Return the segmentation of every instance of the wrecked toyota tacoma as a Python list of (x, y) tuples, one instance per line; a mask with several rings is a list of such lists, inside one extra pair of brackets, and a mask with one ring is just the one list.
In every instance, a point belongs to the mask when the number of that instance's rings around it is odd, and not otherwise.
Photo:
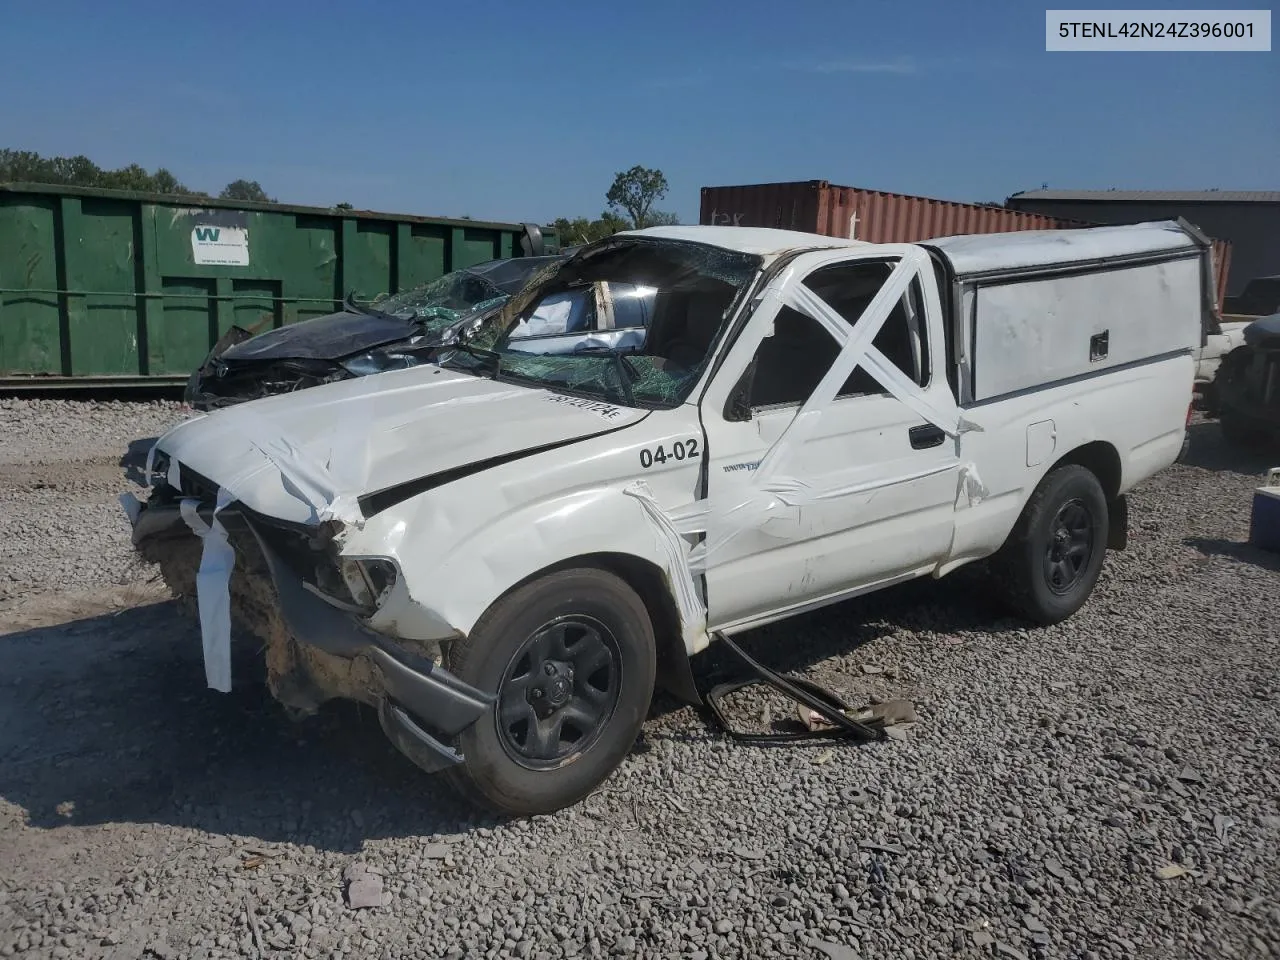
[(205, 411), (274, 394), (290, 392), (330, 382), (424, 363), (435, 348), (452, 340), (468, 322), (482, 319), (523, 287), (540, 271), (564, 258), (555, 256), (531, 256), (489, 261), (452, 272), (430, 282), (370, 304), (360, 304), (348, 296), (341, 311), (256, 334), (234, 325), (216, 344), (188, 381), (183, 399), (195, 409)]
[[(152, 449), (147, 502), (125, 500), (138, 550), (158, 563), (174, 593), (196, 600), (209, 687), (229, 690), (233, 621), (264, 642), (271, 693), (301, 715), (338, 696), (372, 704), (389, 739), (425, 771), (440, 771), (470, 798), (509, 814), (548, 812), (577, 802), (610, 775), (640, 733), (656, 682), (697, 703), (689, 659), (719, 638), (916, 577), (938, 577), (981, 558), (992, 562), (992, 591), (1034, 624), (1061, 622), (1088, 600), (1108, 549), (1125, 546), (1128, 489), (1174, 462), (1184, 438), (1196, 360), (1212, 306), (1209, 243), (1185, 222), (945, 238), (917, 244), (874, 244), (779, 230), (726, 227), (662, 227), (622, 233), (584, 247), (428, 363), (200, 414), (168, 431)], [(559, 340), (512, 342), (540, 310), (607, 283), (650, 291), (643, 338), (579, 351)]]

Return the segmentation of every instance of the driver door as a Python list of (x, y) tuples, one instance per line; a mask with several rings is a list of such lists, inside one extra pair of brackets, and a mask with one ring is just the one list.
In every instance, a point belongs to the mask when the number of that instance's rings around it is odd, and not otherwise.
[[(946, 378), (941, 313), (932, 278), (919, 267), (920, 248), (891, 246), (851, 257), (847, 250), (804, 255), (776, 281), (760, 304), (700, 403), (707, 440), (709, 514), (704, 557), (709, 627), (733, 631), (929, 570), (950, 552), (959, 469), (958, 440), (893, 394), (861, 363), (840, 383), (842, 369), (832, 369), (843, 348), (827, 327), (832, 325), (846, 338), (872, 332), (864, 325), (883, 322), (870, 343), (910, 381), (911, 394), (944, 411), (957, 409)], [(817, 389), (829, 372), (833, 399), (806, 412), (802, 429), (792, 429), (804, 404), (823, 392)], [(830, 307), (825, 324), (802, 309), (809, 295)], [(873, 304), (882, 288), (903, 292)]]

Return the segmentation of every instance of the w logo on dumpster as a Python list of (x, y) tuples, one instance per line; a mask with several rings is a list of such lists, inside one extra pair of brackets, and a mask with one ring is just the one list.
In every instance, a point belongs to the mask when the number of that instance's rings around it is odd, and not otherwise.
[(243, 227), (205, 225), (193, 225), (191, 239), (193, 260), (196, 264), (249, 266), (248, 229)]

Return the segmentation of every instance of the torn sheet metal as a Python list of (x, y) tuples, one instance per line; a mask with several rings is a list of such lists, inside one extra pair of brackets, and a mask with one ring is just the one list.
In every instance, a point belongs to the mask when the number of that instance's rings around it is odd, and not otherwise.
[(194, 534), (203, 541), (201, 561), (196, 578), (197, 595), (207, 686), (224, 693), (231, 691), (231, 648), (230, 580), (234, 564), (234, 550), (229, 543), (226, 531), (218, 518), (218, 513), (232, 501), (231, 493), (225, 488), (219, 492), (211, 523), (207, 525), (198, 513), (199, 501), (190, 497), (180, 502), (181, 515)]

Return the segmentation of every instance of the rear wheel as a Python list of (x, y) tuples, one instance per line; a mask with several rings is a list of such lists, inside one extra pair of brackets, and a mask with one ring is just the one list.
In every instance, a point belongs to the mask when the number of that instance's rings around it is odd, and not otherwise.
[(656, 677), (656, 648), (652, 625), (642, 600), (623, 580), (607, 572), (589, 568), (556, 572), (525, 585), (492, 605), (466, 639), (455, 643), (449, 651), (449, 669), (464, 682), (498, 695), (495, 709), (458, 738), (465, 763), (446, 772), (450, 782), (472, 800), (509, 815), (549, 813), (580, 801), (606, 779), (631, 749), (647, 715)]
[(1105, 554), (1109, 517), (1105, 493), (1095, 475), (1083, 466), (1071, 464), (1053, 470), (1041, 482), (1024, 509), (1004, 546), (991, 561), (995, 584), (1007, 606), (1020, 615), (1045, 626), (1065, 620), (1085, 604), (1096, 583)]

